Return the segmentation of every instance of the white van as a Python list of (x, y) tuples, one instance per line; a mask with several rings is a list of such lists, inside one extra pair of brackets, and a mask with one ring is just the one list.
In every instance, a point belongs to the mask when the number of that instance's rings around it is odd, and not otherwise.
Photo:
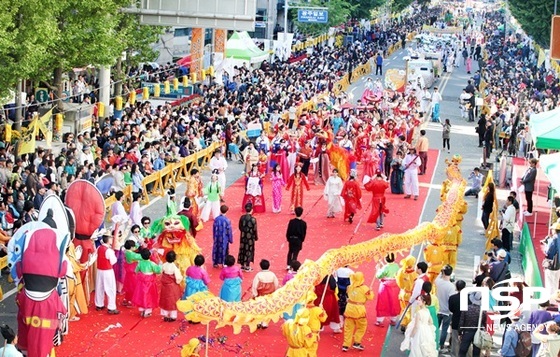
[(434, 72), (434, 66), (432, 60), (416, 59), (411, 59), (406, 62), (406, 66), (407, 82), (416, 80), (420, 77), (422, 82), (425, 87), (430, 88), (434, 83), (436, 79)]

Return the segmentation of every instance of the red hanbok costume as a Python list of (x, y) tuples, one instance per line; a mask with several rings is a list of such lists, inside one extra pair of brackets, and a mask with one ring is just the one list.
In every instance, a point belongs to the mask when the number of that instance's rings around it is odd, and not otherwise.
[(300, 172), (301, 170), (301, 164), (296, 165), (296, 172), (290, 176), (287, 182), (286, 191), (292, 189), (291, 194), (291, 200), (290, 209), (292, 213), (296, 207), (303, 207), (303, 192), (304, 186), (309, 192), (310, 188), (306, 176)]
[(341, 196), (344, 200), (344, 220), (348, 219), (351, 224), (354, 216), (357, 212), (357, 210), (362, 208), (361, 203), (361, 198), (362, 194), (361, 192), (360, 185), (355, 181), (353, 176), (351, 175), (350, 180), (346, 181), (341, 192)]
[[(329, 275), (329, 276), (324, 278), (320, 284), (316, 285), (314, 291), (318, 298), (314, 302), (315, 306), (319, 306), (322, 303), (323, 308), (327, 315), (326, 321), (320, 323), (322, 327), (329, 324), (332, 329), (337, 333), (341, 333), (340, 326), (340, 319), (338, 303), (335, 293), (336, 285), (337, 287), (336, 281), (333, 276)], [(325, 284), (329, 285), (327, 286), (325, 290)], [(328, 284), (327, 282), (327, 277), (328, 279)]]
[(156, 274), (160, 274), (162, 270), (160, 266), (148, 259), (139, 261), (136, 268), (137, 278), (137, 282), (132, 299), (133, 304), (138, 307), (141, 312), (146, 311), (147, 314), (150, 314), (152, 309), (158, 306), (159, 299)]
[(364, 182), (366, 177), (373, 178), (377, 169), (379, 165), (380, 160), (378, 151), (375, 149), (371, 150), (371, 149), (364, 152), (362, 159), (362, 163), (364, 164), (364, 172), (363, 170)]
[(132, 302), (132, 299), (137, 282), (136, 275), (136, 268), (139, 260), (142, 260), (141, 255), (131, 250), (125, 250), (125, 260), (124, 265), (125, 277), (123, 287), (124, 298), (123, 305), (127, 305)]
[(242, 203), (242, 211), (247, 203), (251, 203), (253, 206), (253, 213), (262, 213), (266, 212), (264, 195), (263, 192), (263, 187), (261, 175), (254, 167), (251, 172), (250, 171), (246, 178), (245, 194)]
[(356, 140), (356, 144), (355, 151), (357, 163), (362, 161), (363, 154), (367, 151), (368, 147), (369, 137), (367, 133), (363, 131), (358, 135), (358, 136)]
[(267, 173), (268, 167), (268, 158), (267, 154), (261, 151), (258, 158), (258, 172), (263, 176)]
[(370, 181), (364, 185), (366, 190), (372, 192), (372, 202), (371, 200), (372, 209), (369, 217), (367, 221), (369, 223), (375, 223), (378, 217), (383, 213), (387, 213), (389, 212), (385, 205), (386, 199), (384, 194), (386, 190), (389, 186), (388, 182), (384, 180), (379, 178), (375, 178)]

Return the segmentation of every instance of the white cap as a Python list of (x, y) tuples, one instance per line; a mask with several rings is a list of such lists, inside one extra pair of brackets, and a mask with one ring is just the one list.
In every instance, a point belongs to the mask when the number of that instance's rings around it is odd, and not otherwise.
[(499, 251), (498, 249), (497, 255), (498, 257), (505, 258), (507, 257), (507, 253), (504, 249), (500, 249)]

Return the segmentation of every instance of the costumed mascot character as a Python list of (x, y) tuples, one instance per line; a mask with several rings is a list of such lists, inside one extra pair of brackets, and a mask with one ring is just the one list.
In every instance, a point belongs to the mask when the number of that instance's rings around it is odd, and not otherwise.
[[(66, 248), (63, 252), (63, 257), (68, 267), (67, 273), (63, 278), (59, 279), (57, 290), (66, 311), (70, 310), (70, 280), (74, 275), (72, 266), (66, 254), (69, 248), (75, 227), (74, 218), (70, 210), (66, 207), (58, 196), (54, 195), (48, 195), (43, 201), (38, 213), (38, 221), (45, 223), (51, 228), (56, 229), (64, 236), (68, 236), (68, 242)], [(62, 335), (67, 335), (69, 330), (68, 321), (68, 315), (64, 315), (59, 329), (60, 333), (55, 336), (54, 345), (57, 346), (62, 343)], [(87, 311), (87, 303), (86, 308)]]
[(69, 235), (48, 226), (31, 230), (26, 227), (19, 228), (22, 232), (23, 248), (20, 261), (15, 264), (17, 275), (23, 285), (16, 297), (18, 308), (17, 318), (18, 322), (18, 348), (27, 351), (27, 357), (42, 357), (47, 356), (51, 353), (54, 344), (61, 341), (63, 322), (67, 317), (67, 311), (57, 290), (60, 279), (65, 277), (67, 272), (67, 262), (64, 255), (69, 242)]
[(196, 255), (201, 254), (202, 250), (197, 244), (189, 229), (190, 225), (189, 219), (182, 215), (177, 214), (175, 202), (168, 196), (167, 208), (167, 212), (166, 216), (154, 222), (151, 228), (152, 235), (157, 236), (157, 241), (154, 246), (158, 251), (159, 255), (164, 259), (166, 254), (171, 250), (175, 252), (177, 257), (176, 262), (181, 272), (185, 272), (188, 267), (194, 264), (194, 259)]
[(80, 271), (80, 277), (86, 299), (89, 302), (91, 290), (93, 292), (93, 265), (97, 258), (96, 251), (93, 240), (102, 235), (101, 228), (104, 222), (105, 216), (105, 205), (103, 197), (99, 190), (90, 182), (86, 180), (77, 180), (69, 185), (65, 198), (65, 204), (73, 213), (75, 224), (75, 229), (73, 243), (77, 252), (76, 257), (83, 266), (84, 269)]

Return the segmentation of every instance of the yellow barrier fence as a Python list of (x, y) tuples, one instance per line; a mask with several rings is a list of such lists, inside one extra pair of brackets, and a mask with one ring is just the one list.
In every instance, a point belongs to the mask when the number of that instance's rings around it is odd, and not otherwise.
[[(177, 183), (186, 181), (190, 172), (191, 168), (195, 167), (201, 170), (206, 168), (215, 150), (221, 147), (223, 143), (218, 142), (210, 144), (210, 146), (178, 161), (167, 165), (161, 170), (149, 175), (142, 180), (143, 193), (142, 204), (146, 205), (150, 203), (150, 196), (148, 193), (148, 186), (152, 195), (163, 197), (167, 189), (171, 187), (176, 187)], [(127, 185), (123, 191), (124, 197), (123, 205), (129, 211), (132, 200), (132, 185)], [(105, 205), (107, 211), (111, 206), (116, 200), (115, 196), (111, 195), (105, 199)]]

